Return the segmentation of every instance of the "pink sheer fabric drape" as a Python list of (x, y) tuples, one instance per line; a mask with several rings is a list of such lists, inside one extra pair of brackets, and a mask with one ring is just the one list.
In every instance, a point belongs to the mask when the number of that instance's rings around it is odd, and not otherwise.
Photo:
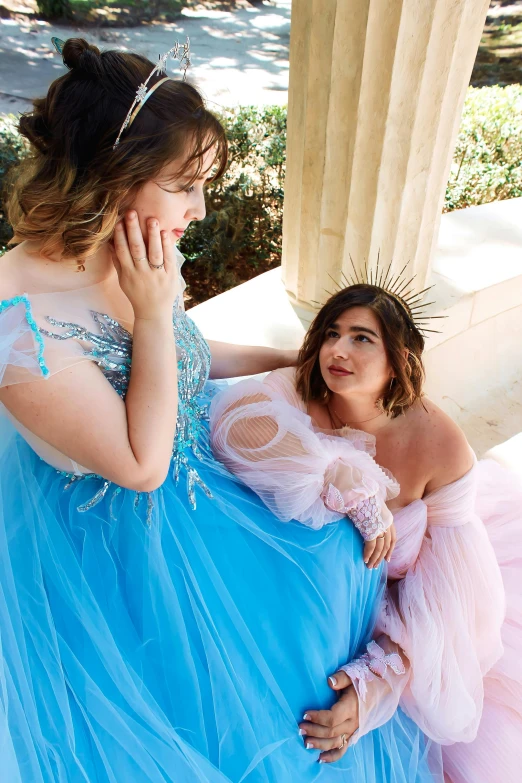
[(366, 451), (360, 450), (350, 438), (338, 438), (314, 431), (310, 417), (292, 405), (268, 384), (250, 380), (235, 384), (217, 397), (211, 410), (212, 445), (215, 454), (229, 469), (257, 493), (276, 516), (283, 521), (296, 520), (315, 529), (344, 517), (327, 507), (324, 499), (331, 484), (340, 493), (346, 506), (355, 507), (374, 496), (384, 516), (389, 516), (386, 500), (397, 495), (399, 488), (393, 477), (379, 467)]
[(489, 783), (499, 781), (503, 783), (518, 783), (522, 776), (522, 668), (519, 663), (522, 647), (522, 480), (492, 460), (483, 460), (478, 463), (476, 469), (477, 496), (475, 510), (484, 524), (500, 568), (506, 595), (506, 612), (502, 630), (503, 655), (487, 673), (484, 679), (484, 701), (482, 717), (474, 742), (451, 745), (443, 748), (444, 768), (448, 783)]
[(485, 675), (502, 655), (501, 630), (505, 613), (504, 591), (499, 568), (485, 528), (475, 511), (477, 471), (475, 467), (461, 479), (430, 494), (395, 514), (399, 545), (392, 556), (389, 569), (390, 582), (378, 622), (376, 635), (384, 634), (403, 651), (403, 659), (409, 661), (407, 678), (388, 673), (386, 682), (372, 681), (372, 702), (361, 700), (359, 737), (384, 723), (398, 703), (429, 737), (442, 744), (471, 741), (476, 735), (483, 711)]

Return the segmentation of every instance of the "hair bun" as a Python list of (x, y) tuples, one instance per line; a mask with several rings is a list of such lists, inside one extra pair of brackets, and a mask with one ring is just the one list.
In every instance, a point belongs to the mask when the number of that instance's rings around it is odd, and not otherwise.
[(81, 71), (97, 75), (101, 75), (102, 69), (100, 50), (95, 46), (88, 43), (85, 39), (79, 38), (69, 38), (63, 45), (62, 55), (64, 63), (69, 69)]

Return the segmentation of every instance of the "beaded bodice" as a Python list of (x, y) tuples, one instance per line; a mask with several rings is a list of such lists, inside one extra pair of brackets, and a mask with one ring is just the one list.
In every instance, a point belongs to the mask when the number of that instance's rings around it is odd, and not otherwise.
[[(182, 451), (189, 447), (196, 450), (201, 424), (201, 412), (197, 397), (202, 392), (210, 370), (210, 352), (207, 344), (196, 325), (185, 312), (178, 297), (173, 310), (173, 321), (178, 359), (178, 413), (174, 452)], [(92, 312), (93, 325), (98, 331), (92, 331), (77, 324), (57, 320), (51, 317), (46, 318), (54, 330), (39, 329), (42, 335), (59, 340), (78, 339), (85, 345), (84, 355), (94, 360), (119, 395), (125, 398), (129, 382), (132, 354), (132, 335), (120, 323), (104, 313)]]
[[(192, 453), (198, 460), (203, 458), (199, 445), (202, 423), (207, 416), (201, 395), (209, 375), (211, 358), (209, 348), (200, 331), (184, 310), (179, 296), (173, 310), (173, 326), (175, 335), (178, 360), (178, 403), (177, 424), (173, 448), (174, 480), (179, 481), (181, 467), (185, 468), (187, 475), (187, 491), (192, 508), (196, 507), (195, 490), (197, 486), (210, 498), (211, 493), (200, 478), (197, 472), (189, 463), (188, 454)], [(81, 325), (46, 317), (51, 329), (39, 329), (40, 333), (48, 338), (61, 341), (74, 339), (80, 341), (84, 349), (84, 356), (93, 360), (120, 396), (125, 398), (129, 382), (132, 357), (132, 334), (109, 315), (92, 311), (93, 331)], [(97, 478), (104, 483), (88, 503), (84, 504), (79, 510), (87, 511), (99, 502), (110, 491), (117, 493), (121, 490), (104, 479), (88, 474), (82, 475), (66, 474), (69, 479), (68, 487), (78, 481), (87, 478)], [(152, 507), (152, 498), (150, 493), (147, 499), (149, 520)], [(137, 493), (137, 503), (141, 500), (140, 493)]]

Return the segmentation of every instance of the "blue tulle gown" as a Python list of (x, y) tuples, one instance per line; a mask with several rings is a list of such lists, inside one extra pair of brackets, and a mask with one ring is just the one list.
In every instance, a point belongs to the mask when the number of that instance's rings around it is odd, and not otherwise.
[[(427, 783), (440, 778), (427, 767), (428, 741), (400, 710), (385, 726), (362, 738), (337, 764), (318, 764), (318, 752), (305, 749), (297, 727), (305, 709), (328, 708), (335, 699), (326, 682), (327, 675), (356, 654), (370, 638), (375, 607), (382, 590), (383, 572), (364, 567), (361, 536), (347, 520), (315, 531), (298, 523), (280, 523), (253, 493), (232, 478), (210, 453), (206, 413), (212, 388), (207, 382), (210, 356), (205, 342), (178, 302), (174, 318), (179, 354), (180, 402), (171, 473), (160, 489), (148, 495), (119, 488), (96, 476), (68, 474), (43, 460), (4, 413), (0, 420), (0, 780), (4, 783), (307, 783)], [(0, 301), (0, 383), (9, 381), (9, 368), (24, 366), (43, 379), (48, 371), (46, 355), (54, 340), (80, 341), (85, 358), (95, 361), (119, 393), (124, 395), (130, 367), (131, 335), (112, 318), (92, 312), (92, 331), (69, 321), (48, 319), (47, 330), (31, 311), (31, 296)]]

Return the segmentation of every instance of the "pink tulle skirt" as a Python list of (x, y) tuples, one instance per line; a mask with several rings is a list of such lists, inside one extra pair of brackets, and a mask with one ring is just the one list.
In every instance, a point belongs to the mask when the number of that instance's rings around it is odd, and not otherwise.
[(522, 779), (522, 523), (522, 481), (492, 460), (483, 460), (478, 465), (479, 473), (477, 503), (477, 512), (485, 524), (500, 566), (506, 592), (506, 616), (502, 633), (504, 654), (488, 673), (485, 682), (484, 710), (477, 737), (472, 743), (460, 743), (443, 748), (445, 777), (448, 783), (519, 783)]

